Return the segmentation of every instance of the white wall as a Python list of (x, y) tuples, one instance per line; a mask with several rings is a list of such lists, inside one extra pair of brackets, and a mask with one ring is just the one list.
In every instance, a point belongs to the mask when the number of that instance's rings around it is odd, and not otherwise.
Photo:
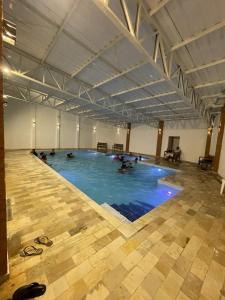
[(58, 111), (44, 106), (38, 105), (36, 105), (36, 144), (35, 148), (39, 149), (58, 148), (58, 129), (56, 125), (58, 120)]
[(33, 139), (32, 141), (33, 133), (32, 120), (34, 119), (35, 113), (34, 106), (28, 103), (24, 102), (8, 101), (8, 105), (4, 112), (4, 117), (5, 139), (5, 149), (29, 149), (33, 147)]
[(93, 147), (93, 126), (95, 126), (95, 122), (93, 120), (85, 118), (80, 118), (79, 129), (80, 127), (79, 138), (79, 148), (95, 148), (97, 147)]
[(96, 148), (98, 142), (108, 143), (108, 149), (112, 149), (113, 144), (116, 143), (123, 144), (125, 150), (126, 138), (126, 129), (122, 128), (117, 129), (119, 128), (112, 126), (112, 125), (101, 122), (96, 122), (94, 126), (95, 128), (96, 126), (96, 132), (93, 131), (93, 148)]
[(163, 156), (164, 151), (167, 149), (169, 136), (180, 136), (180, 142), (179, 144), (182, 152), (181, 157), (182, 161), (198, 162), (199, 156), (204, 156), (207, 134), (207, 125), (203, 122), (197, 122), (184, 121), (180, 122), (165, 122), (164, 129), (162, 145), (162, 150), (161, 155)]
[[(55, 110), (47, 107), (9, 99), (5, 112), (5, 145), (6, 149), (20, 149), (43, 148), (70, 148), (96, 148), (97, 142), (107, 142), (110, 149), (114, 143), (123, 143), (125, 148), (127, 130), (122, 128), (118, 129), (108, 124), (85, 118), (80, 118), (71, 114)], [(183, 122), (165, 122), (162, 146), (162, 155), (168, 144), (168, 136), (180, 136), (180, 145), (182, 152), (182, 160), (194, 162), (197, 162), (199, 156), (204, 155), (207, 132), (207, 125), (203, 122), (181, 121)], [(132, 124), (130, 140), (130, 151), (144, 154), (155, 155), (157, 139), (157, 129), (146, 125)], [(221, 164), (224, 165), (224, 142), (221, 156), (220, 172), (224, 172)], [(211, 149), (215, 148), (216, 139), (212, 143)], [(36, 127), (33, 127), (33, 123), (36, 119)], [(56, 125), (60, 122), (60, 128)], [(76, 130), (79, 124), (79, 131)], [(93, 131), (96, 126), (96, 132)]]
[(142, 153), (144, 154), (155, 155), (156, 153), (157, 133), (157, 129), (149, 126), (145, 125), (132, 124), (131, 128), (130, 143), (130, 152)]
[(221, 154), (219, 164), (219, 168), (218, 172), (220, 176), (221, 175), (224, 179), (225, 177), (225, 129), (224, 132), (222, 144)]
[(60, 112), (60, 148), (77, 148), (78, 146), (78, 142), (79, 134), (78, 127), (79, 123), (78, 116), (64, 112)]
[[(87, 118), (79, 118), (78, 116), (68, 113), (59, 111), (45, 106), (9, 99), (8, 101), (8, 105), (5, 110), (4, 118), (5, 128), (5, 149), (28, 149), (35, 148), (39, 149), (64, 148), (96, 148), (97, 142), (107, 142), (110, 149), (114, 143), (123, 143), (125, 149), (126, 137), (126, 130), (122, 128), (118, 131), (116, 127), (102, 122), (97, 122)], [(94, 133), (94, 126), (96, 130)]]

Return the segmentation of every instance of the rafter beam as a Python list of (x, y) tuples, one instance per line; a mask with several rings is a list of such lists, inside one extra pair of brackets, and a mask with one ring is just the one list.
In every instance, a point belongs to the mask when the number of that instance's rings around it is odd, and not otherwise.
[(158, 84), (165, 81), (166, 80), (162, 78), (162, 79), (157, 80), (153, 81), (137, 86), (131, 88), (126, 90), (124, 90), (111, 94), (111, 97), (113, 97), (125, 94), (126, 93), (132, 92), (137, 90), (140, 89), (151, 86), (157, 84)]
[(120, 0), (121, 2), (122, 7), (125, 18), (127, 25), (128, 29), (133, 36), (135, 36), (134, 30), (131, 19), (127, 5), (126, 0)]
[(225, 25), (225, 20), (224, 20), (220, 22), (204, 30), (203, 30), (184, 40), (171, 47), (170, 51), (175, 51), (185, 46), (186, 46), (191, 43), (207, 35), (224, 27)]
[(225, 82), (225, 80), (221, 80), (217, 81), (211, 82), (199, 84), (195, 86), (194, 85), (194, 89), (198, 89), (202, 88), (209, 87), (217, 85), (224, 84)]
[(167, 96), (176, 94), (175, 90), (170, 92), (158, 94), (152, 96), (139, 98), (137, 99), (126, 101), (125, 104), (128, 104), (137, 102), (147, 100), (156, 99), (158, 98)]
[[(89, 88), (88, 91), (89, 91), (96, 88), (100, 88), (99, 87), (108, 83), (125, 75), (142, 66), (147, 64), (148, 63), (144, 61), (140, 61), (139, 63), (132, 66), (123, 71), (121, 71), (121, 72), (106, 79), (105, 80), (95, 84), (90, 90)], [(99, 99), (102, 100), (104, 99)]]
[(149, 16), (152, 17), (154, 15), (167, 4), (170, 0), (161, 0), (159, 4), (154, 7), (154, 8), (149, 11)]
[(149, 108), (153, 107), (164, 106), (174, 104), (182, 103), (184, 101), (182, 100), (176, 100), (178, 101), (174, 101), (167, 103), (162, 103), (153, 105), (149, 105), (136, 108), (136, 110)]
[[(158, 72), (160, 78), (162, 78), (169, 85), (172, 90), (177, 91), (177, 94), (185, 101), (186, 101), (191, 104), (191, 102), (189, 96), (184, 94), (183, 90), (179, 88), (176, 84), (176, 83), (169, 79), (167, 74), (164, 71), (159, 64), (156, 63), (151, 55), (143, 46), (137, 38), (133, 35), (130, 32), (120, 19), (115, 13), (109, 6), (105, 4), (103, 0), (92, 0), (95, 4), (102, 12), (114, 25), (119, 31), (120, 33), (124, 35), (133, 46), (138, 50), (140, 54), (144, 56), (146, 60), (152, 66), (156, 72)], [(144, 7), (144, 12), (146, 15), (146, 10)]]
[(195, 72), (209, 68), (217, 65), (225, 63), (225, 58), (222, 59), (208, 63), (209, 64), (204, 64), (190, 69), (185, 71), (184, 73), (186, 74), (190, 74)]
[(215, 93), (217, 94), (205, 95), (201, 96), (201, 99), (205, 99), (218, 98), (225, 98), (225, 94), (221, 93)]

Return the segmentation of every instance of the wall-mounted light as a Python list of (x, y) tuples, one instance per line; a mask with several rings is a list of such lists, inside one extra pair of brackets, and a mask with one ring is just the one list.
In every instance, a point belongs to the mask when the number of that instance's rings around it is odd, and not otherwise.
[(210, 126), (208, 129), (208, 135), (211, 135), (212, 132), (212, 128)]
[(56, 125), (58, 130), (60, 129), (60, 123), (58, 121)]
[(6, 67), (4, 67), (3, 70), (4, 73), (9, 74), (10, 73), (10, 69)]
[(160, 128), (158, 128), (158, 134), (161, 135), (162, 133), (162, 129)]
[(4, 94), (3, 97), (5, 99), (7, 99), (8, 95)]
[(32, 120), (32, 126), (35, 127), (36, 125), (36, 121), (34, 120)]
[(78, 125), (77, 123), (76, 129), (78, 132), (80, 128), (79, 123)]
[(93, 129), (93, 133), (96, 133), (96, 126), (94, 126)]
[(4, 101), (3, 104), (4, 107), (7, 107), (8, 102), (6, 101)]
[(117, 131), (118, 136), (120, 133), (120, 128), (118, 126)]

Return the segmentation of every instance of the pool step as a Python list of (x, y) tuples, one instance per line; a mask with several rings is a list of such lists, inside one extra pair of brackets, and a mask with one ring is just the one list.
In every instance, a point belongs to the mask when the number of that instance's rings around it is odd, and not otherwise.
[(134, 204), (135, 203), (122, 204), (116, 205), (118, 204), (112, 204), (111, 206), (118, 211), (124, 216), (132, 222), (136, 220), (154, 208), (153, 206), (143, 202), (139, 201), (138, 202)]
[(100, 205), (102, 206), (102, 207), (115, 216), (121, 220), (122, 222), (126, 223), (130, 223), (132, 222), (128, 219), (117, 210), (108, 204), (106, 203), (104, 203)]

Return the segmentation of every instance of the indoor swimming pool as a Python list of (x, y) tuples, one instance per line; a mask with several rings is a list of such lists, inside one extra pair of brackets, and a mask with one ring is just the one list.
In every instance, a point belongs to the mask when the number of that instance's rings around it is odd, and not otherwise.
[[(169, 186), (158, 183), (158, 180), (164, 177), (175, 174), (176, 170), (163, 168), (151, 165), (147, 165), (133, 162), (133, 168), (123, 174), (118, 172), (122, 162), (114, 160), (114, 156), (110, 156), (92, 151), (73, 151), (75, 157), (70, 159), (66, 158), (66, 154), (72, 151), (58, 151), (54, 157), (48, 156), (48, 162), (53, 169), (100, 205), (106, 203), (118, 211), (130, 221), (134, 221), (154, 208), (176, 195), (179, 189), (174, 187)], [(124, 159), (133, 161), (134, 157), (128, 156)]]

